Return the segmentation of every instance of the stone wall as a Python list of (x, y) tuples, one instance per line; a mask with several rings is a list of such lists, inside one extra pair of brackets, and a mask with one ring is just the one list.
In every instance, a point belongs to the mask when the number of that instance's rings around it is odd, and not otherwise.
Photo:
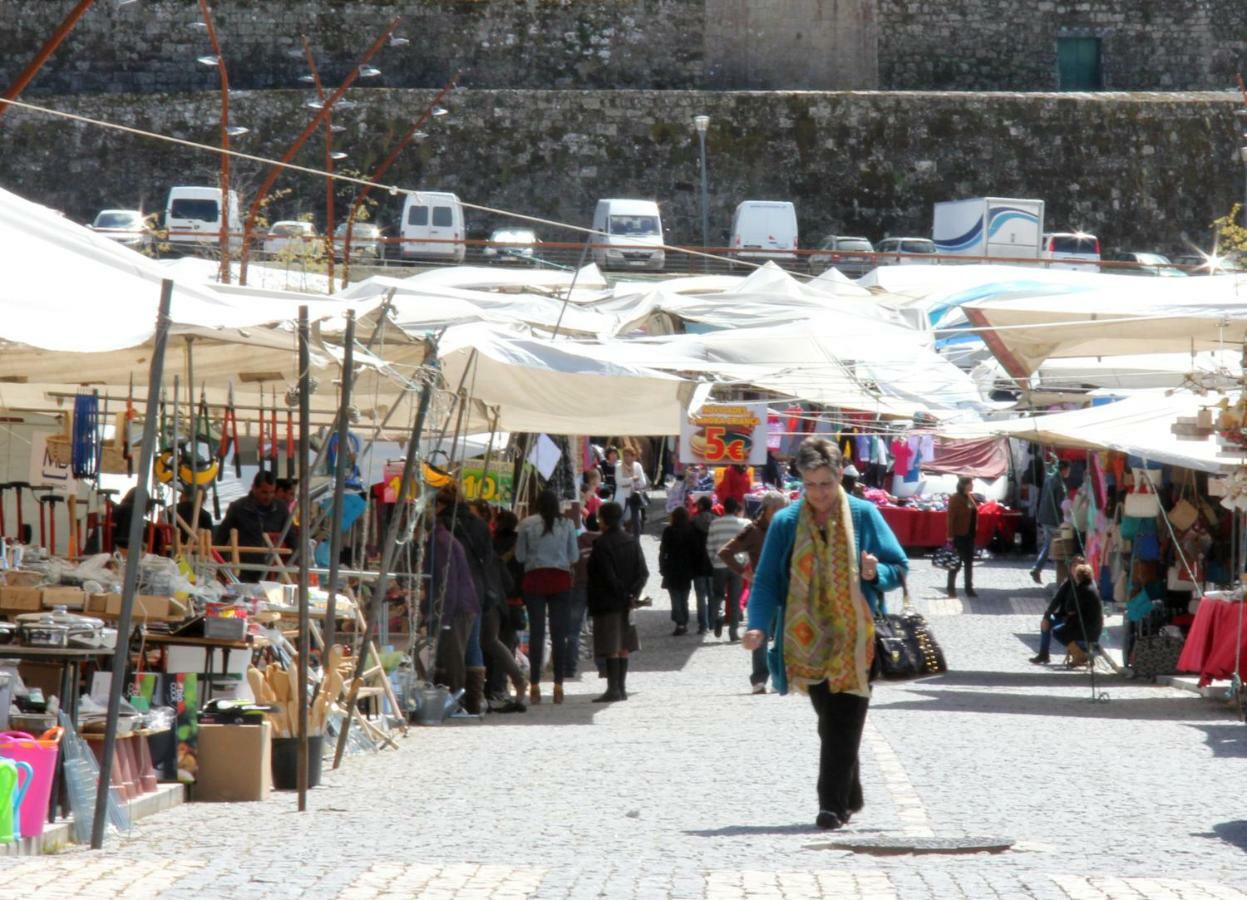
[(706, 0), (706, 86), (718, 89), (871, 89), (879, 87), (875, 0)]
[[(390, 87), (432, 87), (442, 85), (456, 69), (464, 70), (463, 83), (477, 87), (578, 88), (689, 88), (702, 82), (704, 0), (219, 0), (213, 12), (233, 86), (240, 90), (297, 87), (306, 69), (301, 35), (308, 36), (327, 84), (338, 84), (395, 15), (403, 18), (398, 34), (411, 40), (409, 46), (384, 48), (373, 64), (383, 72), (375, 83)], [(101, 0), (90, 9), (27, 90), (28, 95), (116, 92), (179, 92), (216, 87), (216, 70), (195, 62), (211, 51), (196, 0), (143, 0), (118, 7), (110, 0)], [(26, 65), (73, 4), (70, 0), (0, 0), (0, 85), (6, 84)]]
[(1024, 3), (995, 0), (878, 0), (881, 84), (895, 90), (1057, 90), (1057, 37), (1100, 37), (1104, 88), (1117, 90), (1201, 90), (1233, 87), (1235, 74), (1247, 68), (1247, 5), (1239, 0), (1040, 0)]
[[(661, 202), (670, 241), (700, 244), (697, 143), (690, 119), (701, 112), (711, 117), (707, 142), (712, 240), (728, 228), (734, 206), (744, 199), (791, 199), (797, 204), (803, 247), (830, 231), (869, 235), (929, 235), (934, 201), (984, 195), (1043, 198), (1050, 229), (1080, 227), (1100, 234), (1106, 249), (1169, 250), (1210, 243), (1208, 224), (1242, 196), (1242, 164), (1232, 158), (1239, 141), (1233, 112), (1238, 99), (1221, 94), (1015, 94), (463, 91), (455, 96), (450, 115), (429, 126), (430, 139), (407, 150), (386, 180), (403, 187), (454, 190), (466, 201), (588, 226), (596, 199), (611, 196), (653, 197)], [(171, 184), (215, 183), (215, 156), (15, 109), (0, 125), (0, 186), (59, 209), (81, 222), (103, 207), (137, 205), (159, 209)], [(49, 100), (49, 105), (194, 140), (213, 141), (216, 97), (205, 94), (150, 97), (103, 95)], [(370, 172), (433, 92), (377, 90), (364, 95), (360, 106), (336, 118), (348, 128), (336, 140), (350, 155), (343, 165)], [(276, 157), (307, 121), (302, 92), (265, 92), (238, 97), (235, 119), (255, 128), (238, 149)], [(310, 175), (288, 174), (278, 183), (292, 192), (274, 205), (273, 219), (321, 209), (324, 182)], [(244, 194), (259, 181), (258, 164), (239, 161), (235, 177)], [(493, 216), (469, 209), (471, 231), (480, 234), (495, 223)], [(400, 201), (382, 194), (381, 220), (396, 217)], [(545, 240), (577, 240), (577, 233), (540, 227)], [(317, 167), (320, 148), (309, 146), (297, 161)], [(345, 203), (354, 191), (344, 185), (339, 193)]]

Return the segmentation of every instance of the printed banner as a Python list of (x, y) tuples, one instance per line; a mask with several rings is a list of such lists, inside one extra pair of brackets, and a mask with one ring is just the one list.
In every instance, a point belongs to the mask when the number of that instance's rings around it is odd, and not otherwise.
[(469, 499), (481, 499), (494, 504), (509, 504), (512, 496), (512, 469), (510, 463), (502, 463), (496, 459), (491, 461), (489, 473), (484, 473), (483, 460), (472, 460), (465, 462), (461, 475), (461, 484), (463, 495)]
[(766, 462), (767, 440), (767, 403), (742, 403), (736, 404), (706, 403), (682, 423), (680, 447), (680, 461), (685, 464), (697, 464), (720, 466), (736, 464), (761, 465)]

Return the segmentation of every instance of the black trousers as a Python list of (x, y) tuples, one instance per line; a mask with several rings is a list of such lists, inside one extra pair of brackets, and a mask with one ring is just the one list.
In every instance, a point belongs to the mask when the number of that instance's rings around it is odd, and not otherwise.
[[(964, 574), (964, 582), (966, 591), (973, 591), (973, 567), (975, 534), (972, 532), (964, 536), (954, 538), (953, 546), (962, 562), (962, 570)], [(955, 589), (956, 571), (949, 571), (947, 579), (947, 589), (950, 593)]]
[(820, 811), (830, 811), (843, 819), (862, 808), (863, 804), (859, 764), (859, 749), (870, 699), (852, 694), (829, 691), (826, 681), (810, 687), (809, 695), (818, 717), (818, 729), (821, 743), (819, 773), (817, 788)]

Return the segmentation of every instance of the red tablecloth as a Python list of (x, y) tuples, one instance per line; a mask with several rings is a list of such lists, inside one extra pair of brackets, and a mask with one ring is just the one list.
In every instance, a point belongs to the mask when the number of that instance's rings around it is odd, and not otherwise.
[[(947, 541), (947, 512), (926, 510), (907, 507), (880, 507), (880, 512), (904, 548), (929, 548), (943, 546)], [(1011, 544), (1022, 514), (1012, 511), (989, 511), (978, 513), (976, 529), (976, 546), (982, 548), (989, 544), (996, 530), (1000, 530), (1006, 542)]]
[[(1178, 662), (1179, 671), (1199, 673), (1201, 686), (1215, 679), (1227, 679), (1233, 674), (1241, 603), (1204, 598), (1200, 603)], [(1247, 610), (1242, 610), (1242, 640), (1247, 648)], [(1245, 649), (1240, 667), (1240, 676), (1247, 676), (1247, 649)]]

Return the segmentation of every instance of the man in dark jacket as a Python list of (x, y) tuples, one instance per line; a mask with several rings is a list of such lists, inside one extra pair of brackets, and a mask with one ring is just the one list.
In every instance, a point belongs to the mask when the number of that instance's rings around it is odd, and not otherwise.
[[(239, 546), (253, 548), (266, 547), (266, 537), (271, 535), (273, 540), (285, 529), (289, 514), (287, 507), (275, 501), (275, 477), (272, 472), (261, 470), (256, 474), (249, 495), (232, 502), (217, 529), (215, 540), (218, 545), (229, 545), (231, 531), (237, 529)], [(240, 553), (241, 562), (249, 564), (267, 564), (270, 555), (264, 552)], [(255, 583), (260, 581), (264, 572), (257, 570), (242, 570), (239, 574), (239, 581)]]
[(642, 594), (649, 574), (641, 549), (635, 538), (620, 526), (624, 511), (618, 503), (610, 502), (599, 508), (598, 517), (602, 532), (594, 543), (588, 562), (587, 606), (594, 619), (594, 638), (595, 656), (606, 658), (608, 690), (592, 702), (611, 702), (627, 699), (626, 682), (629, 652), (639, 649), (634, 630), (629, 623), (630, 611)]
[(1042, 584), (1042, 572), (1047, 562), (1052, 538), (1056, 536), (1064, 517), (1062, 506), (1068, 495), (1066, 480), (1069, 476), (1070, 466), (1069, 461), (1061, 460), (1058, 466), (1057, 472), (1049, 475), (1045, 481), (1040, 496), (1036, 516), (1039, 550), (1035, 563), (1030, 572), (1032, 579), (1037, 583)]

